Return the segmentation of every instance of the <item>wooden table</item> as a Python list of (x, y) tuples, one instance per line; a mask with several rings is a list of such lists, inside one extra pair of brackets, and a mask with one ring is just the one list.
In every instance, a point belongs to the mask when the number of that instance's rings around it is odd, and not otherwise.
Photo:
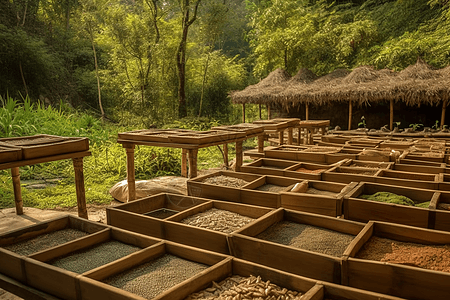
[[(214, 142), (193, 144), (183, 143), (160, 142), (156, 142), (140, 140), (129, 140), (120, 138), (116, 141), (121, 144), (125, 148), (127, 157), (127, 169), (128, 197), (129, 201), (135, 200), (136, 196), (135, 183), (135, 171), (134, 158), (135, 146), (139, 145), (159, 147), (181, 148), (182, 150), (181, 174), (186, 177), (193, 178), (197, 177), (197, 161), (198, 149), (208, 147), (219, 145), (226, 145), (230, 143), (236, 143), (236, 161), (235, 170), (239, 171), (243, 161), (243, 141), (249, 137), (240, 135), (243, 137), (222, 140)], [(187, 174), (187, 166), (186, 161), (188, 161), (189, 167), (189, 174)]]
[(75, 178), (78, 212), (78, 216), (87, 219), (88, 217), (86, 205), (84, 181), (83, 166), (83, 157), (91, 155), (89, 148), (89, 142), (87, 138), (71, 138), (48, 135), (36, 135), (34, 136), (24, 137), (4, 138), (0, 139), (0, 144), (3, 152), (8, 153), (15, 151), (16, 156), (5, 159), (0, 163), (0, 170), (11, 169), (15, 201), (16, 215), (23, 215), (23, 203), (21, 191), (19, 167), (66, 159), (72, 159), (75, 173)]
[(314, 144), (312, 140), (312, 135), (314, 131), (319, 131), (322, 135), (326, 134), (327, 130), (330, 125), (330, 120), (302, 120), (297, 126), (296, 124), (296, 128), (298, 128), (298, 137), (297, 144), (300, 145), (300, 142), (302, 133), (303, 133), (304, 139), (304, 144)]

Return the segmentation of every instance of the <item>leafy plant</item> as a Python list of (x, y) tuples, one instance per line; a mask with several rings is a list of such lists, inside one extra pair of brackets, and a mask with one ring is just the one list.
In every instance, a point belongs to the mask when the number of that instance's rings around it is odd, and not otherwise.
[(415, 131), (424, 125), (422, 124), (414, 123), (416, 124), (410, 124), (409, 127), (411, 127), (413, 131)]
[(401, 123), (400, 121), (396, 121), (398, 122), (394, 122), (393, 125), (395, 127), (399, 127)]
[(358, 123), (358, 127), (366, 128), (366, 120), (364, 116), (361, 117), (361, 122)]
[(432, 129), (438, 130), (439, 128), (439, 120), (436, 120), (434, 126), (433, 124)]

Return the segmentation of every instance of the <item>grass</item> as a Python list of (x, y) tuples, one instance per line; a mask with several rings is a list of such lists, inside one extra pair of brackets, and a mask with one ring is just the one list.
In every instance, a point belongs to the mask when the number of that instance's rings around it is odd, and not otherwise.
[[(19, 136), (27, 136), (37, 134), (49, 134), (63, 136), (80, 136), (89, 138), (91, 155), (83, 158), (83, 166), (86, 200), (87, 204), (94, 204), (99, 205), (110, 204), (112, 198), (109, 193), (109, 189), (116, 183), (126, 179), (126, 153), (122, 146), (116, 142), (117, 134), (121, 132), (144, 128), (137, 125), (133, 128), (113, 124), (103, 123), (98, 119), (86, 113), (80, 113), (62, 105), (57, 109), (50, 107), (45, 108), (38, 105), (32, 105), (27, 97), (22, 103), (11, 98), (5, 99), (0, 98), (0, 137)], [(77, 206), (73, 162), (69, 159), (20, 168), (24, 206), (45, 209), (49, 209), (61, 207), (73, 207)], [(136, 180), (144, 180), (166, 175), (180, 176), (181, 168), (181, 149), (140, 146), (136, 146), (135, 153), (135, 174)], [(198, 169), (218, 168), (223, 165), (222, 153), (217, 147), (199, 148), (198, 157)], [(14, 196), (11, 175), (9, 170), (1, 170), (0, 175), (0, 209), (14, 207)], [(214, 119), (205, 126), (197, 121), (182, 122), (187, 129), (191, 124), (194, 129), (206, 130), (210, 126), (219, 125)], [(28, 188), (24, 181), (51, 181), (56, 181), (52, 184), (42, 189), (34, 189)], [(244, 142), (244, 149), (256, 147), (257, 141), (254, 139)], [(229, 160), (235, 157), (235, 144), (228, 144)]]

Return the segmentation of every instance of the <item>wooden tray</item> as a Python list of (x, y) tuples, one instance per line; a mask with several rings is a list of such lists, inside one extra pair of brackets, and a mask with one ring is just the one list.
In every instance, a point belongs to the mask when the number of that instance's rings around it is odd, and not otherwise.
[(187, 133), (183, 133), (178, 135), (174, 135), (169, 137), (170, 142), (174, 143), (189, 144), (203, 144), (220, 142), (221, 141), (226, 142), (230, 142), (234, 139), (245, 137), (246, 134), (243, 132), (230, 131), (216, 130), (211, 130), (209, 131), (202, 131)]
[[(359, 183), (353, 182), (349, 184), (345, 184), (312, 180), (307, 180), (308, 189), (316, 189), (315, 193), (309, 192), (295, 192), (289, 191), (281, 193), (281, 207), (288, 209), (305, 212), (336, 217), (340, 217), (343, 213), (342, 209), (344, 196)], [(302, 181), (303, 184), (306, 181)]]
[(200, 198), (187, 196), (164, 193), (161, 193), (127, 203), (112, 207), (106, 207), (107, 223), (110, 225), (135, 232), (158, 238), (164, 238), (164, 230), (162, 225), (161, 218), (156, 218), (148, 213), (165, 208), (176, 212), (180, 212), (209, 201), (209, 200)]
[(7, 138), (0, 139), (0, 146), (8, 147), (9, 146), (20, 148), (22, 151), (22, 159), (30, 159), (55, 155), (89, 150), (89, 142), (88, 138), (68, 137), (63, 137), (43, 134), (41, 135), (23, 137)]
[(274, 119), (271, 120), (258, 120), (253, 122), (253, 124), (255, 124), (262, 125), (265, 131), (269, 130), (270, 131), (274, 131), (283, 130), (291, 126), (289, 124), (287, 121), (280, 121), (282, 120), (277, 121)]
[(437, 196), (434, 191), (430, 190), (406, 187), (402, 187), (391, 185), (362, 182), (344, 197), (343, 211), (344, 210), (344, 218), (361, 222), (367, 222), (371, 220), (389, 222), (408, 225), (425, 228), (434, 228), (434, 219), (429, 218), (430, 212), (428, 208), (423, 208), (419, 207), (373, 201), (359, 198), (363, 194), (373, 194), (377, 192), (390, 192), (399, 195), (405, 196), (413, 200), (416, 204), (431, 201)]
[(17, 253), (2, 248), (26, 241), (43, 235), (66, 229), (75, 229), (90, 234), (109, 228), (107, 226), (71, 215), (45, 221), (35, 225), (31, 225), (20, 229), (7, 232), (0, 235), (0, 262), (0, 273), (6, 275), (23, 283), (26, 283), (25, 270), (23, 266), (23, 261), (26, 256), (17, 254)]
[(264, 127), (261, 125), (249, 123), (243, 123), (239, 124), (226, 126), (222, 126), (212, 127), (211, 130), (217, 130), (234, 131), (243, 132), (247, 135), (251, 135), (261, 133), (262, 135), (264, 131)]
[(236, 232), (231, 235), (231, 243), (233, 254), (235, 257), (281, 270), (314, 279), (337, 283), (341, 283), (341, 267), (340, 269), (341, 258), (282, 244), (264, 240), (256, 237), (261, 233), (267, 230), (270, 226), (282, 221), (287, 221), (309, 225), (348, 234), (356, 235), (364, 228), (364, 224), (347, 220), (340, 219), (301, 212), (291, 211), (281, 208), (266, 215), (250, 225)]
[(417, 267), (386, 262), (357, 258), (356, 255), (369, 239), (373, 236), (390, 239), (396, 241), (434, 245), (450, 244), (450, 233), (402, 225), (380, 222), (374, 222), (370, 221), (366, 226), (347, 249), (344, 255), (350, 257), (346, 260), (343, 260), (342, 268), (343, 272), (342, 284), (357, 288), (391, 295), (408, 299), (448, 299), (449, 294), (448, 287), (450, 280), (450, 273), (419, 268)]
[(142, 130), (138, 130), (127, 132), (118, 133), (118, 138), (121, 139), (141, 141), (158, 142), (165, 142), (170, 143), (169, 136), (180, 134), (183, 133), (195, 132), (191, 130), (177, 129), (144, 129)]
[(0, 146), (0, 163), (4, 163), (9, 162), (20, 160), (22, 159), (22, 151), (20, 148), (12, 147)]
[(376, 170), (368, 168), (357, 168), (341, 166), (333, 167), (322, 173), (322, 180), (327, 181), (342, 183), (358, 182), (362, 181), (369, 182), (375, 182), (376, 176), (384, 170)]

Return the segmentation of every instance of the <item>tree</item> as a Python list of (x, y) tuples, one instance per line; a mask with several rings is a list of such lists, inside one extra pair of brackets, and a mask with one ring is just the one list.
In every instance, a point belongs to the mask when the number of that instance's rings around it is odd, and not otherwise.
[(190, 0), (179, 0), (179, 4), (180, 10), (182, 14), (182, 30), (181, 37), (176, 54), (176, 62), (178, 77), (178, 91), (179, 113), (179, 117), (182, 118), (187, 116), (186, 91), (185, 92), (186, 80), (186, 46), (188, 35), (189, 27), (196, 21), (197, 17), (198, 8), (200, 4), (201, 0), (196, 0), (192, 2), (192, 4)]

